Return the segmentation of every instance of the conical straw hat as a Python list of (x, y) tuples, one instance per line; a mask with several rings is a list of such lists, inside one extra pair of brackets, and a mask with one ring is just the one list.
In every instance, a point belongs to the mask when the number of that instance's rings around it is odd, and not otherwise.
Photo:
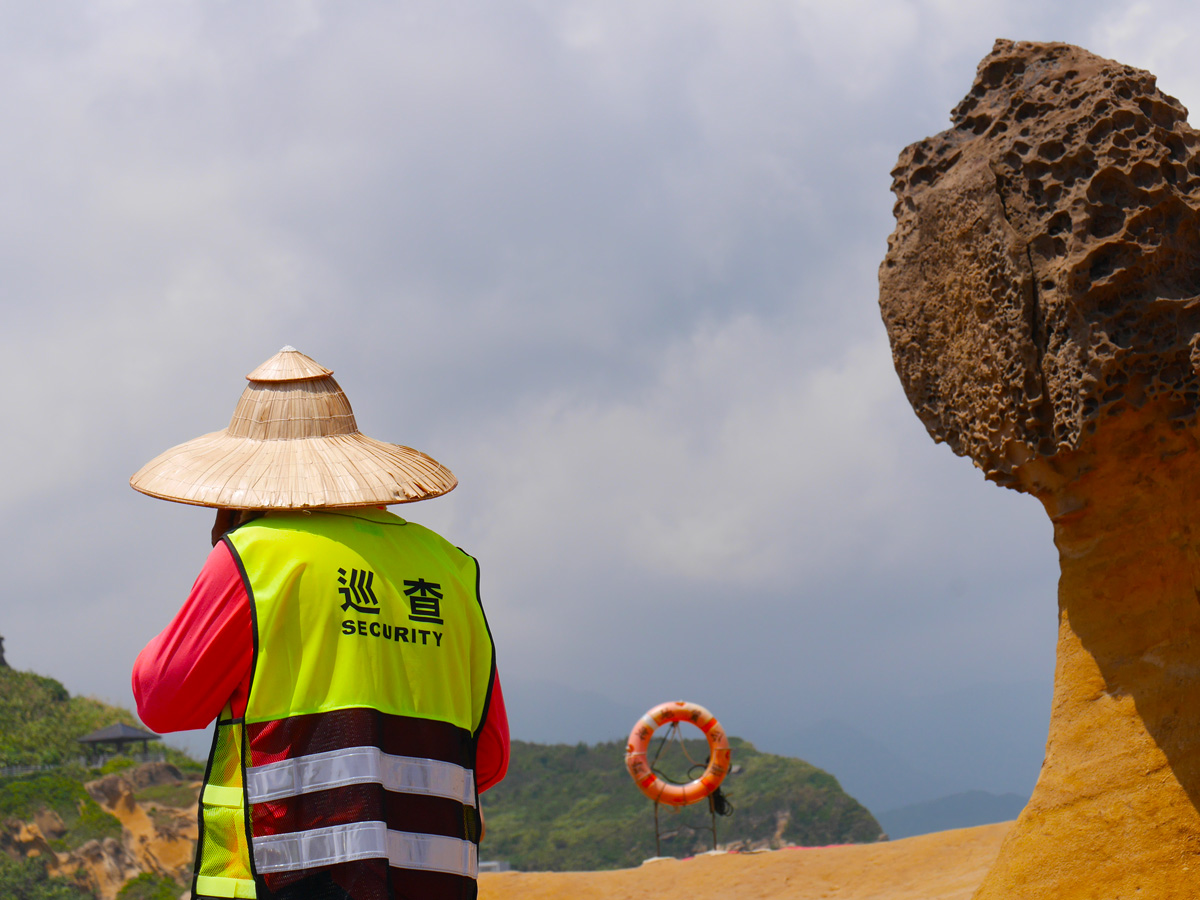
[(132, 487), (150, 496), (194, 505), (240, 509), (285, 509), (379, 505), (418, 501), (447, 493), (457, 485), (455, 475), (432, 458), (408, 447), (380, 442), (360, 434), (347, 398), (328, 370), (292, 347), (286, 347), (246, 376), (249, 381), (227, 428), (175, 446), (148, 462), (130, 480)]

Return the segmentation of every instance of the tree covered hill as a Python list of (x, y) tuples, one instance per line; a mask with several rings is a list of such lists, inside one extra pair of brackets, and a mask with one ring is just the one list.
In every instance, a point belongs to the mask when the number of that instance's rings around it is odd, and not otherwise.
[[(624, 766), (624, 742), (611, 742), (594, 745), (543, 745), (513, 741), (507, 779), (481, 796), (487, 831), (480, 858), (504, 860), (520, 870), (592, 870), (635, 866), (656, 854), (654, 804), (637, 789)], [(803, 761), (759, 752), (749, 742), (731, 737), (734, 769), (721, 787), (733, 806), (732, 815), (716, 817), (717, 841), (720, 846), (767, 847), (873, 842), (882, 838), (882, 830), (870, 812), (842, 791), (835, 778)], [(709, 804), (704, 801), (677, 811), (663, 805), (658, 811), (662, 856), (684, 856), (713, 849)], [(695, 774), (681, 756), (671, 761), (665, 754), (659, 766), (673, 781), (684, 781)], [(704, 761), (708, 753), (704, 740), (683, 742), (691, 759)]]
[(17, 766), (57, 765), (76, 759), (82, 754), (76, 739), (100, 728), (118, 723), (141, 727), (135, 716), (129, 711), (89, 698), (71, 697), (62, 684), (50, 678), (0, 665), (0, 767)]

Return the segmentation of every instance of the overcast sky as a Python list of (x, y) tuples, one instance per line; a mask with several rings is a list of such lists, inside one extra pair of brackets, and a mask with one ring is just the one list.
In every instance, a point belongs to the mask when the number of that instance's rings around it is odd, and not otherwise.
[(453, 469), (461, 485), (452, 495), (395, 511), (438, 530), (477, 557), (516, 735), (571, 740), (579, 714), (532, 702), (560, 691), (628, 711), (626, 728), (652, 704), (678, 696), (708, 705), (734, 734), (765, 743), (830, 716), (868, 728), (872, 710), (948, 691), (1038, 685), (1048, 695), (1030, 739), (1040, 754), (1054, 662), (1057, 563), (1049, 522), (1036, 500), (997, 487), (926, 434), (901, 392), (878, 311), (876, 274), (893, 224), (889, 172), (903, 146), (941, 130), (996, 38), (1067, 41), (1158, 74), (1160, 86), (1190, 107), (1200, 103), (1200, 74), (1193, 62), (1200, 7), (1186, 2), (1099, 2), (572, 0), (373, 2), (95, 0), (36, 4), (0, 2), (0, 347), (8, 374), (0, 493), (5, 545), (0, 627), (10, 665), (57, 677), (71, 690), (132, 707), (128, 671), (139, 649), (172, 617), (207, 554), (211, 513), (136, 495), (127, 478), (163, 448), (226, 425), (251, 369), (289, 343), (335, 371), (367, 435), (420, 448)]

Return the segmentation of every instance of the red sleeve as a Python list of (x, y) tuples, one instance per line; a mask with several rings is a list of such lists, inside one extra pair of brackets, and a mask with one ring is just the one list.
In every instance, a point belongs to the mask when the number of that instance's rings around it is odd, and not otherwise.
[(503, 779), (508, 769), (510, 740), (507, 716), (498, 673), (495, 678), (487, 716), (478, 741), (476, 764), (476, 775), (479, 792), (483, 792)]
[(216, 718), (228, 700), (233, 702), (235, 716), (244, 714), (253, 656), (253, 628), (249, 598), (230, 550), (223, 541), (215, 545), (181, 609), (167, 627), (144, 648), (133, 665), (132, 684), (139, 715), (148, 728), (160, 733), (204, 728)]

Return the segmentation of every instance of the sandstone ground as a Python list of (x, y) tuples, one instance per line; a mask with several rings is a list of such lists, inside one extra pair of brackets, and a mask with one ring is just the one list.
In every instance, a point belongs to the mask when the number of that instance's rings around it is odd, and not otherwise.
[(722, 897), (743, 900), (959, 900), (969, 900), (997, 856), (1003, 838), (1012, 826), (1011, 822), (930, 834), (891, 842), (818, 848), (794, 848), (756, 853), (707, 855), (684, 860), (663, 860), (646, 863), (636, 869), (596, 872), (560, 873), (513, 872), (481, 875), (480, 900), (715, 900)]

